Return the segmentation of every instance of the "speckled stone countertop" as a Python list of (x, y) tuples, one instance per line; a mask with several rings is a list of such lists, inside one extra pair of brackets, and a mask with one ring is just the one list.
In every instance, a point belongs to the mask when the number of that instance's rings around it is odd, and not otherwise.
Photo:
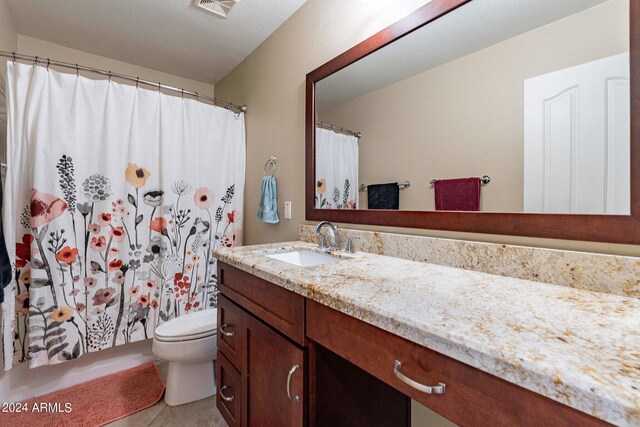
[(356, 318), (518, 385), (614, 424), (624, 426), (640, 426), (640, 300), (443, 266), (360, 252), (353, 254), (333, 253), (344, 261), (312, 267), (299, 267), (264, 255), (300, 249), (318, 250), (315, 244), (300, 242), (290, 242), (220, 249), (214, 253), (219, 260)]

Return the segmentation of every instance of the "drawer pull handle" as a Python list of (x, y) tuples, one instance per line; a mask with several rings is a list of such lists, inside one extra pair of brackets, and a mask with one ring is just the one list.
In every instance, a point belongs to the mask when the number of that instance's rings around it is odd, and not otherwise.
[(228, 386), (224, 385), (219, 391), (220, 396), (223, 401), (230, 402), (234, 400), (235, 398), (235, 396), (225, 396), (223, 393), (224, 390), (228, 388)]
[(394, 365), (394, 373), (396, 377), (408, 385), (418, 390), (428, 394), (444, 394), (446, 387), (444, 383), (440, 383), (436, 386), (427, 386), (417, 382), (406, 376), (400, 372), (402, 366), (401, 361), (395, 360)]
[(294, 364), (288, 373), (287, 378), (287, 386), (286, 384), (287, 390), (287, 395), (289, 399), (290, 400), (294, 402), (298, 402), (300, 401), (300, 397), (298, 395), (292, 396), (291, 391), (291, 381), (292, 377), (295, 372), (295, 371), (299, 369), (299, 365), (295, 364)]
[(222, 324), (219, 329), (221, 333), (225, 336), (230, 337), (235, 336), (235, 331), (225, 331), (225, 327), (226, 329), (228, 326), (227, 324)]

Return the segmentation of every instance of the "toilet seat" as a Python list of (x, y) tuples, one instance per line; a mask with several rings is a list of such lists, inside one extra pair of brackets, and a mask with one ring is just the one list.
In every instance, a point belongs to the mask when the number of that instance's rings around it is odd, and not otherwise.
[(155, 331), (154, 337), (157, 341), (168, 342), (190, 341), (215, 336), (217, 332), (216, 309), (208, 309), (197, 312), (181, 316), (170, 320), (158, 326)]
[(204, 332), (200, 334), (184, 335), (171, 337), (167, 337), (158, 335), (155, 335), (154, 339), (161, 342), (172, 342), (191, 341), (203, 338), (212, 337), (216, 337), (216, 331)]

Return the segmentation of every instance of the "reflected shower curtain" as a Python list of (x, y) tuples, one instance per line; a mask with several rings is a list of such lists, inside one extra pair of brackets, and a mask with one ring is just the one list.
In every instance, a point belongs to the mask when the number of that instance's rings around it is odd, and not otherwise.
[(3, 351), (5, 370), (22, 361), (33, 367), (58, 363), (92, 352), (152, 337), (156, 325), (173, 317), (216, 306), (216, 264), (211, 252), (217, 247), (241, 244), (245, 154), (244, 115), (198, 102), (103, 80), (97, 81), (36, 66), (8, 63), (8, 165), (5, 199), (4, 226), (15, 278), (3, 306)]
[(329, 209), (357, 209), (358, 205), (358, 140), (355, 136), (343, 134), (321, 128), (316, 128), (316, 187), (315, 204), (316, 208)]

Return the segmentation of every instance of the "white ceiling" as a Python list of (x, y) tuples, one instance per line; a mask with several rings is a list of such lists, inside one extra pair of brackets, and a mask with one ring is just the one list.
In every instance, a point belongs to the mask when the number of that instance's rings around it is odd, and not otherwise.
[(110, 58), (204, 82), (216, 84), (257, 47), (307, 0), (244, 0), (237, 3), (225, 19), (194, 7), (191, 0), (5, 0), (18, 33)]
[(317, 83), (316, 88), (316, 103), (318, 112), (336, 106), (471, 53), (595, 6), (607, 0), (475, 0), (454, 11)]

